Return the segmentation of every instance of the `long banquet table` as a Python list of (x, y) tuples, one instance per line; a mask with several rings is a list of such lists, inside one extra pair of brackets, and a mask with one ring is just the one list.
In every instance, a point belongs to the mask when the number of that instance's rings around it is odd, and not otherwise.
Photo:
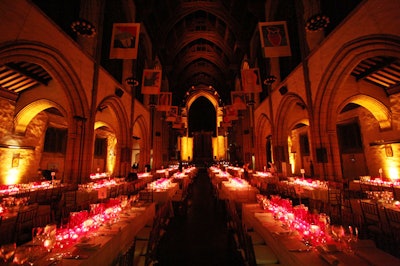
[[(125, 211), (120, 217), (119, 221), (109, 227), (104, 225), (94, 232), (87, 242), (78, 242), (70, 246), (62, 248), (56, 248), (51, 252), (46, 254), (33, 261), (34, 265), (53, 265), (50, 258), (55, 257), (60, 253), (71, 254), (71, 256), (62, 258), (60, 262), (55, 262), (54, 265), (89, 266), (95, 265), (100, 266), (114, 265), (119, 256), (125, 251), (126, 251), (133, 242), (136, 235), (146, 224), (154, 218), (155, 214), (155, 203), (149, 203), (139, 207), (132, 207), (129, 211)], [(34, 248), (29, 242), (27, 246)]]
[(280, 223), (273, 218), (271, 213), (266, 212), (262, 210), (259, 204), (243, 204), (242, 211), (243, 222), (248, 228), (252, 228), (261, 235), (276, 255), (281, 265), (307, 266), (311, 265), (316, 266), (320, 266), (337, 264), (342, 265), (400, 265), (400, 259), (397, 258), (375, 247), (372, 242), (368, 241), (364, 242), (359, 240), (355, 253), (348, 253), (340, 251), (323, 253), (313, 250), (307, 251), (306, 245), (294, 234), (289, 234), (287, 230), (283, 229)]
[(400, 200), (400, 185), (394, 185), (399, 183), (398, 182), (394, 184), (389, 185), (390, 184), (382, 183), (366, 182), (362, 182), (359, 180), (354, 180), (350, 182), (349, 183), (349, 190), (352, 191), (361, 192), (361, 185), (364, 184), (370, 187), (370, 190), (378, 190), (391, 191), (395, 194), (393, 195), (395, 200)]
[(178, 190), (179, 188), (179, 184), (177, 183), (172, 183), (171, 186), (165, 189), (157, 189), (153, 190), (153, 201), (160, 204), (165, 203), (172, 199), (172, 198)]
[[(220, 194), (220, 199), (227, 199), (232, 200), (236, 202), (255, 202), (256, 200), (256, 195), (260, 193), (258, 189), (254, 187), (249, 184), (243, 179), (236, 178), (232, 178), (228, 181), (222, 181), (219, 196)], [(232, 182), (232, 180), (236, 180), (240, 182), (241, 182), (239, 187), (236, 182)]]

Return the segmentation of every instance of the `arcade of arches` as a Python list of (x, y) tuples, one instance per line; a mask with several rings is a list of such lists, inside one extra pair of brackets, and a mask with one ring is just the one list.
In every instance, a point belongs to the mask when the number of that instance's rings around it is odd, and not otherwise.
[[(121, 60), (119, 80), (100, 65), (93, 39), (71, 38), (51, 21), (40, 9), (29, 1), (17, 0), (0, 3), (0, 87), (0, 108), (1, 112), (0, 135), (0, 184), (26, 183), (36, 180), (39, 169), (57, 172), (56, 177), (66, 182), (83, 183), (94, 172), (105, 172), (112, 176), (126, 176), (132, 165), (137, 165), (139, 171), (157, 169), (180, 160), (194, 162), (225, 160), (240, 164), (249, 161), (251, 169), (260, 170), (273, 164), (281, 176), (298, 175), (303, 168), (306, 175), (327, 180), (349, 180), (365, 175), (378, 176), (381, 168), (385, 177), (399, 179), (400, 159), (400, 98), (399, 94), (400, 68), (400, 34), (398, 10), (398, 1), (382, 0), (365, 1), (339, 26), (326, 37), (312, 32), (304, 32), (303, 60), (286, 75), (280, 71), (288, 61), (278, 58), (261, 59), (260, 41), (256, 27), (243, 58), (237, 65), (234, 81), (228, 84), (233, 92), (242, 92), (240, 70), (259, 67), (263, 73), (276, 76), (276, 82), (264, 84), (262, 93), (245, 94), (244, 108), (240, 108), (228, 121), (224, 121), (231, 100), (229, 92), (222, 92), (218, 86), (211, 87), (205, 82), (187, 89), (183, 104), (177, 105), (182, 120), (175, 126), (164, 112), (158, 110), (154, 103), (154, 97), (140, 93), (140, 86), (127, 84), (125, 80), (131, 76), (132, 69), (163, 69), (163, 63), (153, 51), (151, 38), (143, 28), (141, 34), (138, 60)], [(174, 93), (169, 77), (163, 76), (162, 91)], [(6, 76), (20, 85), (17, 90), (7, 83)], [(26, 83), (17, 80), (27, 79)], [(27, 75), (29, 69), (35, 69)]]

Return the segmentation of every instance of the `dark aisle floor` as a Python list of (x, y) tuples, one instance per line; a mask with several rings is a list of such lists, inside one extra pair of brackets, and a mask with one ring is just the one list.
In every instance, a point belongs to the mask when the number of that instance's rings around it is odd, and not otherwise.
[(176, 216), (172, 218), (166, 232), (161, 241), (158, 249), (159, 265), (162, 266), (167, 265), (198, 266), (209, 266), (213, 265), (223, 266), (227, 265), (231, 266), (242, 265), (234, 251), (232, 239), (226, 227), (226, 220), (224, 207), (216, 203), (213, 196), (211, 183), (205, 168), (200, 168), (198, 174), (193, 183), (191, 197), (191, 206), (189, 207), (186, 215)]

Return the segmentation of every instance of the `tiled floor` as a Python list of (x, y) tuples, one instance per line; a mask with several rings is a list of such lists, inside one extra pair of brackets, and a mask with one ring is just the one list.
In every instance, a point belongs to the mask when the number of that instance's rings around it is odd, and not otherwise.
[(205, 168), (200, 168), (197, 176), (194, 182), (190, 200), (190, 206), (187, 211), (186, 215), (175, 216), (170, 223), (166, 233), (161, 241), (158, 251), (159, 255), (159, 265), (190, 266), (209, 266), (213, 265), (226, 266), (244, 265), (237, 257), (233, 247), (232, 239), (226, 227), (226, 220), (224, 207), (217, 203), (213, 197), (212, 188), (210, 181)]

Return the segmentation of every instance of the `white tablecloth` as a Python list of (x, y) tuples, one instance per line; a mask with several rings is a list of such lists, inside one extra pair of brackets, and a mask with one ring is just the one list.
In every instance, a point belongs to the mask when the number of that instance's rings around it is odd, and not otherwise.
[(88, 244), (99, 245), (99, 247), (91, 250), (79, 248), (78, 247), (80, 243), (76, 243), (75, 245), (62, 249), (55, 249), (50, 253), (43, 257), (38, 261), (34, 261), (35, 265), (50, 265), (48, 259), (58, 252), (70, 252), (73, 254), (80, 254), (88, 257), (84, 259), (64, 259), (57, 265), (86, 266), (90, 266), (94, 265), (99, 266), (106, 266), (113, 265), (121, 254), (132, 244), (137, 233), (150, 221), (155, 217), (155, 203), (145, 205), (144, 207), (133, 208), (128, 212), (129, 216), (121, 216), (121, 220), (110, 227), (103, 226), (98, 229), (95, 236), (91, 238)]
[[(300, 240), (298, 235), (293, 234), (289, 235), (285, 229), (283, 229), (280, 222), (273, 219), (272, 214), (263, 211), (258, 204), (243, 204), (242, 209), (242, 214), (243, 222), (248, 228), (252, 228), (261, 235), (277, 256), (281, 264), (285, 265), (302, 266), (310, 266), (308, 265), (318, 266), (329, 265), (316, 250), (305, 252), (295, 252), (294, 250), (307, 248)], [(328, 255), (332, 256), (340, 262), (339, 265), (377, 265), (400, 265), (400, 259), (382, 251), (367, 242), (368, 245), (358, 247), (356, 254), (340, 252), (336, 252)]]

